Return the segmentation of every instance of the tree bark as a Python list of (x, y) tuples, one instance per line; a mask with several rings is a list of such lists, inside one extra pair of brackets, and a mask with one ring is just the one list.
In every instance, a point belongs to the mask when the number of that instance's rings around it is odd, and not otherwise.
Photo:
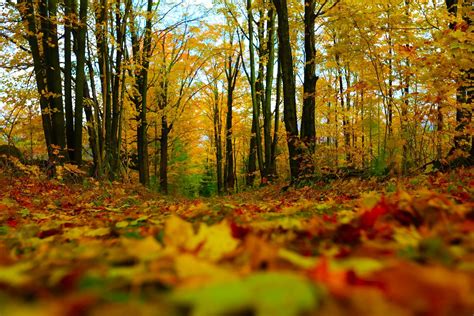
[(226, 126), (226, 141), (225, 172), (224, 187), (226, 191), (233, 191), (235, 183), (234, 170), (234, 163), (232, 137), (233, 92), (234, 92), (239, 71), (241, 54), (239, 54), (234, 62), (232, 57), (233, 53), (232, 51), (227, 58), (225, 71), (226, 75), (227, 83), (227, 103)]
[(160, 189), (162, 193), (167, 194), (168, 192), (168, 175), (167, 171), (168, 163), (168, 139), (169, 129), (166, 115), (163, 115), (161, 119), (161, 126), (160, 149)]
[(248, 31), (250, 63), (250, 80), (252, 100), (253, 118), (255, 125), (256, 150), (257, 154), (257, 159), (261, 177), (261, 181), (263, 181), (265, 174), (265, 169), (264, 165), (262, 147), (260, 126), (259, 119), (259, 110), (260, 106), (258, 100), (256, 85), (255, 66), (255, 56), (253, 38), (253, 20), (252, 5), (251, 0), (247, 0), (247, 13)]
[(214, 138), (215, 146), (216, 164), (217, 190), (218, 194), (222, 194), (223, 190), (223, 186), (222, 153), (222, 138), (221, 140), (222, 126), (220, 113), (219, 106), (219, 98), (217, 89), (217, 85), (214, 90), (214, 95), (213, 118)]
[(83, 111), (84, 96), (85, 76), (85, 56), (87, 21), (88, 0), (81, 0), (80, 2), (78, 31), (77, 36), (77, 52), (76, 57), (77, 61), (76, 70), (76, 89), (75, 93), (76, 97), (75, 102), (75, 116), (74, 139), (74, 160), (79, 166), (82, 162), (82, 137), (83, 133), (82, 129)]
[(284, 120), (287, 136), (287, 143), (289, 154), (289, 158), (291, 181), (293, 183), (297, 182), (300, 175), (301, 160), (302, 158), (299, 143), (296, 109), (296, 99), (295, 77), (293, 67), (293, 62), (292, 51), (290, 41), (287, 0), (273, 0), (278, 14), (278, 28), (279, 50), (279, 58), (282, 70), (283, 95), (284, 109)]
[(41, 24), (36, 24), (36, 15), (33, 0), (17, 0), (17, 7), (20, 13), (22, 21), (25, 25), (27, 31), (25, 36), (27, 39), (32, 53), (35, 79), (40, 100), (41, 115), (44, 135), (48, 153), (49, 160), (53, 160), (52, 137), (52, 127), (50, 105), (45, 93), (46, 89), (46, 62), (44, 54), (40, 48), (41, 44), (38, 40), (38, 35), (41, 31)]
[(318, 78), (315, 73), (316, 69), (315, 58), (316, 58), (315, 37), (315, 21), (316, 15), (315, 11), (316, 5), (316, 0), (305, 0), (304, 15), (304, 27), (305, 31), (304, 40), (305, 54), (304, 75), (303, 98), (303, 108), (301, 128), (301, 139), (305, 146), (306, 151), (305, 155), (304, 168), (303, 172), (305, 176), (311, 176), (314, 172), (314, 167), (311, 156), (315, 151), (316, 132), (315, 123), (315, 111), (316, 107), (315, 103), (316, 85)]
[(40, 14), (48, 18), (44, 20), (44, 26), (43, 47), (46, 57), (46, 67), (47, 91), (50, 92), (49, 99), (52, 121), (52, 146), (54, 146), (55, 160), (65, 160), (65, 129), (63, 103), (63, 99), (61, 73), (59, 57), (59, 50), (57, 28), (57, 11), (58, 7), (57, 0), (49, 0), (47, 4), (40, 3)]
[(72, 0), (64, 0), (65, 15), (64, 56), (64, 95), (65, 105), (66, 127), (67, 150), (69, 159), (73, 161), (74, 155), (74, 114), (73, 110), (72, 87), (72, 61), (71, 63), (72, 41), (71, 37), (72, 31), (72, 21), (74, 12)]
[[(474, 162), (474, 136), (467, 134), (466, 129), (472, 121), (472, 104), (474, 96), (474, 89), (473, 85), (474, 79), (474, 68), (467, 69), (462, 69), (461, 75), (458, 79), (458, 86), (456, 94), (457, 107), (456, 110), (456, 125), (455, 129), (456, 133), (454, 137), (454, 145), (451, 149), (448, 156), (461, 152), (464, 157), (462, 159), (469, 158), (471, 166)], [(447, 9), (449, 14), (453, 16), (457, 16), (461, 12), (463, 20), (466, 24), (465, 30), (470, 30), (472, 26), (472, 19), (468, 14), (473, 12), (473, 8), (474, 4), (471, 2), (463, 2), (460, 4), (458, 0), (446, 0)], [(458, 24), (454, 22), (449, 24), (449, 28), (452, 30), (458, 30)], [(463, 8), (463, 5), (470, 6), (470, 8)], [(469, 144), (471, 148), (469, 149)]]
[(267, 57), (265, 83), (265, 94), (263, 110), (263, 119), (265, 158), (265, 174), (270, 181), (277, 176), (275, 175), (272, 167), (274, 163), (273, 158), (272, 147), (273, 141), (271, 135), (272, 121), (271, 104), (272, 90), (273, 86), (275, 55), (275, 12), (273, 8), (268, 10), (267, 17), (267, 30), (266, 53)]

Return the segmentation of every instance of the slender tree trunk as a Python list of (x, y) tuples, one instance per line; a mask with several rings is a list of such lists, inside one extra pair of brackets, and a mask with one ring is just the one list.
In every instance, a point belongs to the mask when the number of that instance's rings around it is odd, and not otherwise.
[(102, 166), (105, 170), (105, 174), (109, 177), (114, 177), (114, 172), (111, 168), (109, 155), (111, 146), (111, 141), (110, 137), (111, 133), (111, 90), (110, 77), (109, 56), (107, 34), (108, 17), (107, 14), (107, 0), (101, 0), (95, 7), (96, 25), (96, 31), (95, 31), (97, 46), (97, 54), (102, 96), (102, 103), (103, 113), (100, 128), (101, 142), (100, 140)]
[(252, 117), (252, 124), (251, 131), (250, 146), (248, 159), (247, 164), (246, 186), (250, 187), (254, 185), (255, 177), (257, 168), (256, 157), (257, 153), (256, 152), (256, 128), (255, 119), (256, 118)]
[(305, 0), (304, 13), (304, 28), (305, 32), (304, 37), (305, 56), (304, 73), (303, 98), (303, 108), (301, 128), (301, 139), (305, 146), (307, 151), (304, 156), (304, 170), (302, 170), (305, 176), (311, 176), (314, 172), (314, 167), (311, 156), (315, 151), (316, 132), (315, 125), (315, 103), (316, 85), (318, 78), (315, 73), (316, 69), (315, 60), (316, 56), (315, 41), (315, 14), (316, 0)]
[(94, 119), (93, 111), (92, 110), (94, 101), (92, 100), (87, 83), (86, 81), (84, 87), (84, 103), (83, 101), (85, 115), (86, 113), (87, 129), (89, 138), (89, 142), (92, 153), (94, 164), (94, 169), (92, 173), (93, 175), (97, 175), (98, 170), (97, 169), (97, 165), (98, 157), (100, 154), (97, 137), (96, 130), (96, 123)]
[(163, 115), (161, 119), (161, 126), (160, 149), (160, 189), (162, 193), (167, 194), (168, 192), (168, 172), (167, 174), (168, 168), (168, 139), (169, 129), (166, 115)]
[(340, 58), (337, 53), (335, 57), (338, 69), (337, 69), (339, 88), (339, 96), (340, 106), (342, 113), (343, 132), (344, 142), (344, 149), (346, 158), (346, 163), (349, 164), (351, 163), (350, 150), (350, 137), (348, 125), (347, 112), (345, 104), (344, 92), (344, 88), (342, 75), (342, 71), (340, 63)]
[(273, 173), (272, 166), (273, 162), (272, 157), (272, 145), (273, 143), (271, 135), (272, 122), (271, 103), (273, 83), (273, 77), (275, 58), (275, 12), (272, 7), (268, 12), (267, 17), (267, 48), (266, 52), (267, 56), (265, 86), (265, 95), (263, 112), (264, 122), (264, 136), (265, 158), (265, 174), (270, 181), (277, 176)]
[(252, 5), (251, 0), (247, 0), (248, 28), (249, 47), (250, 61), (250, 77), (251, 93), (252, 97), (253, 119), (255, 122), (255, 133), (256, 143), (257, 159), (261, 177), (261, 181), (263, 181), (265, 174), (265, 169), (264, 165), (262, 149), (261, 134), (259, 120), (259, 110), (260, 106), (258, 100), (256, 85), (255, 66), (255, 56), (253, 38), (253, 20)]
[(76, 70), (76, 89), (75, 93), (76, 97), (75, 102), (75, 117), (74, 140), (74, 160), (79, 166), (82, 162), (82, 132), (83, 108), (84, 98), (85, 76), (85, 57), (87, 21), (88, 0), (80, 0), (79, 18), (79, 22), (77, 36), (77, 52), (76, 57), (77, 61)]
[(66, 154), (64, 151), (66, 143), (65, 140), (65, 128), (63, 104), (63, 98), (61, 74), (57, 28), (57, 13), (58, 5), (57, 0), (48, 0), (47, 9), (45, 4), (40, 4), (40, 13), (49, 18), (44, 21), (43, 47), (46, 57), (46, 75), (48, 90), (51, 94), (49, 97), (52, 114), (52, 146), (54, 146), (57, 153), (56, 160), (64, 160)]
[(74, 12), (72, 0), (65, 0), (64, 3), (65, 12), (64, 55), (64, 99), (65, 105), (66, 127), (67, 149), (69, 159), (73, 161), (74, 155), (74, 114), (73, 110), (72, 87), (72, 61), (71, 57), (72, 47), (72, 41), (71, 37), (72, 31), (72, 21)]
[(276, 163), (276, 151), (278, 143), (278, 134), (280, 119), (280, 114), (281, 92), (281, 72), (280, 63), (278, 62), (277, 78), (276, 87), (276, 100), (275, 104), (274, 123), (274, 127), (272, 144), (271, 149), (271, 161), (269, 174), (271, 175), (272, 179), (276, 179), (278, 177)]
[(125, 0), (125, 9), (121, 14), (120, 10), (121, 0), (116, 0), (115, 17), (115, 42), (117, 46), (115, 58), (115, 68), (112, 75), (112, 97), (111, 136), (111, 152), (110, 156), (111, 160), (111, 166), (114, 172), (118, 172), (120, 159), (119, 137), (120, 113), (122, 106), (122, 101), (120, 97), (120, 92), (124, 84), (123, 77), (122, 64), (125, 48), (125, 34), (127, 22), (127, 15), (131, 8), (131, 0)]
[(139, 68), (135, 72), (135, 85), (137, 90), (133, 99), (137, 112), (137, 144), (138, 158), (139, 182), (145, 186), (149, 186), (149, 170), (148, 151), (147, 128), (147, 97), (149, 62), (152, 52), (151, 39), (152, 13), (153, 1), (149, 0), (147, 2), (147, 10), (145, 26), (145, 32), (143, 36), (143, 47), (140, 47), (136, 32), (133, 19), (130, 23), (131, 27), (130, 31), (132, 40), (132, 50), (135, 62)]
[(224, 186), (226, 191), (233, 191), (235, 182), (234, 173), (234, 160), (232, 138), (232, 129), (233, 95), (234, 90), (236, 85), (237, 77), (239, 72), (240, 60), (240, 55), (238, 55), (235, 64), (232, 59), (232, 54), (229, 54), (228, 59), (226, 62), (227, 96), (227, 103), (226, 126), (226, 154), (225, 173)]
[[(94, 79), (95, 77), (89, 50), (88, 47), (88, 53), (87, 64), (92, 95), (91, 96), (93, 103), (92, 102), (93, 112), (93, 118), (94, 126), (93, 124), (95, 138), (96, 140), (95, 144), (97, 155), (94, 156), (94, 163), (95, 173), (94, 173), (97, 177), (101, 177), (103, 174), (102, 154), (103, 150), (103, 136), (102, 132), (98, 98)], [(86, 33), (86, 40), (87, 38), (87, 31)]]
[(217, 91), (216, 89), (215, 93), (213, 114), (214, 116), (213, 122), (214, 128), (214, 136), (216, 160), (216, 168), (217, 184), (217, 188), (218, 194), (222, 194), (223, 190), (223, 183), (222, 156), (222, 152), (221, 125), (222, 127), (221, 121)]
[(296, 95), (295, 78), (293, 68), (293, 62), (292, 51), (290, 42), (287, 0), (273, 0), (278, 14), (278, 28), (279, 50), (279, 58), (282, 70), (283, 95), (284, 105), (284, 119), (287, 136), (287, 143), (289, 154), (289, 159), (291, 179), (292, 183), (296, 182), (300, 176), (301, 158), (301, 152), (299, 142), (296, 109)]
[(350, 165), (353, 163), (351, 143), (351, 137), (350, 133), (351, 125), (350, 127), (351, 118), (350, 120), (351, 114), (350, 116), (351, 102), (351, 98), (350, 94), (348, 90), (350, 86), (350, 70), (348, 66), (347, 65), (345, 70), (346, 92), (346, 105), (345, 109), (343, 108), (344, 113), (345, 125), (344, 137), (345, 137), (346, 159), (347, 163)]

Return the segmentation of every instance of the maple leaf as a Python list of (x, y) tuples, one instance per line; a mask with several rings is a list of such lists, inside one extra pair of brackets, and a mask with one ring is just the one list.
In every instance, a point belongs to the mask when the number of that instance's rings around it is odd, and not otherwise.
[(211, 226), (201, 223), (198, 232), (195, 234), (191, 224), (173, 215), (165, 224), (165, 242), (166, 246), (191, 252), (195, 252), (201, 258), (213, 261), (217, 261), (227, 254), (231, 252), (237, 248), (239, 241), (233, 237), (231, 228), (227, 221), (223, 221), (218, 224)]
[(365, 212), (360, 216), (359, 223), (359, 227), (363, 229), (367, 229), (373, 227), (378, 218), (386, 214), (390, 211), (392, 207), (386, 201), (386, 199), (383, 195), (381, 199), (371, 210)]

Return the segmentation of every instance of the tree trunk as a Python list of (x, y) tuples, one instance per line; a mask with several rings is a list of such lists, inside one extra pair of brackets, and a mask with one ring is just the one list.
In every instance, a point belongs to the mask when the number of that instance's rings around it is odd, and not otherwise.
[(124, 83), (123, 78), (122, 63), (125, 47), (125, 34), (127, 22), (127, 15), (131, 8), (131, 0), (125, 0), (125, 10), (121, 13), (120, 8), (121, 0), (116, 0), (115, 23), (115, 42), (117, 46), (115, 58), (115, 68), (112, 77), (112, 97), (111, 135), (110, 162), (112, 170), (116, 173), (119, 172), (120, 150), (118, 145), (120, 136), (119, 132), (120, 120), (120, 114), (122, 106), (122, 99), (120, 97), (120, 93), (123, 89)]
[(45, 3), (40, 3), (40, 14), (49, 18), (44, 20), (44, 26), (43, 47), (46, 57), (46, 71), (47, 91), (51, 93), (49, 99), (52, 121), (52, 131), (51, 135), (52, 141), (52, 146), (54, 146), (55, 160), (65, 160), (65, 128), (63, 107), (61, 75), (57, 29), (57, 0), (49, 0), (47, 8)]
[(271, 175), (272, 179), (276, 179), (278, 177), (276, 163), (276, 150), (278, 142), (278, 135), (280, 114), (281, 92), (281, 72), (280, 63), (278, 62), (277, 78), (276, 87), (276, 100), (275, 104), (274, 123), (274, 128), (272, 144), (271, 149), (271, 162), (270, 166), (269, 175)]
[[(223, 190), (222, 159), (222, 154), (221, 125), (221, 121), (218, 101), (218, 97), (215, 96), (215, 101), (213, 113), (214, 115), (213, 123), (214, 127), (214, 136), (216, 160), (216, 166), (217, 188), (218, 194), (222, 194)], [(217, 93), (217, 91), (214, 92)]]
[(265, 174), (270, 181), (276, 176), (272, 167), (274, 162), (272, 158), (273, 157), (272, 148), (273, 141), (272, 140), (271, 133), (272, 123), (271, 102), (273, 83), (273, 77), (275, 57), (274, 51), (275, 49), (275, 13), (273, 9), (268, 10), (267, 19), (267, 49), (266, 51), (267, 57), (265, 85), (265, 95), (263, 112), (264, 124), (263, 128), (264, 130), (265, 163)]
[(111, 133), (111, 91), (109, 57), (107, 34), (108, 17), (106, 0), (100, 0), (100, 1), (95, 8), (96, 24), (96, 31), (95, 31), (97, 46), (97, 56), (101, 86), (103, 113), (100, 128), (101, 142), (100, 140), (101, 154), (101, 160), (106, 176), (113, 178), (114, 174), (110, 164), (111, 141), (110, 137)]
[(77, 42), (77, 52), (76, 57), (77, 61), (76, 70), (76, 86), (75, 113), (74, 144), (74, 160), (79, 166), (82, 162), (82, 130), (83, 110), (85, 78), (85, 56), (87, 21), (87, 14), (88, 0), (80, 0), (79, 20)]
[[(462, 153), (463, 158), (469, 157), (470, 164), (474, 164), (474, 137), (466, 132), (466, 128), (471, 124), (472, 116), (472, 103), (474, 95), (474, 89), (473, 85), (474, 79), (474, 68), (467, 69), (463, 69), (460, 76), (456, 96), (457, 103), (456, 114), (456, 125), (455, 129), (456, 133), (454, 137), (454, 145), (447, 156), (457, 155), (455, 152)], [(472, 25), (472, 17), (470, 17), (468, 13), (472, 13), (474, 4), (471, 2), (461, 2), (461, 5), (458, 0), (446, 0), (447, 9), (450, 15), (457, 16), (460, 11), (463, 14), (462, 18), (467, 25), (466, 30), (470, 30)], [(458, 24), (455, 22), (448, 25), (451, 30), (457, 30)], [(468, 9), (462, 7), (463, 5), (470, 6)], [(469, 150), (469, 144), (472, 148)]]
[(253, 17), (251, 0), (247, 0), (247, 14), (249, 46), (250, 62), (250, 80), (252, 100), (253, 118), (255, 122), (255, 133), (256, 143), (257, 159), (261, 177), (262, 182), (265, 175), (265, 169), (264, 165), (262, 148), (261, 135), (259, 120), (259, 110), (260, 106), (258, 100), (256, 85), (255, 68), (255, 56), (253, 38)]
[(279, 50), (279, 58), (282, 70), (283, 95), (284, 105), (284, 119), (287, 136), (287, 143), (289, 154), (289, 159), (291, 179), (292, 183), (296, 182), (300, 176), (301, 156), (301, 151), (299, 148), (299, 142), (297, 121), (296, 108), (296, 97), (295, 78), (293, 68), (293, 62), (292, 51), (290, 42), (287, 0), (273, 0), (278, 14), (278, 28)]
[(304, 39), (305, 55), (303, 97), (303, 108), (301, 128), (301, 139), (305, 146), (307, 151), (305, 154), (304, 168), (303, 172), (305, 176), (311, 176), (314, 172), (314, 167), (311, 156), (315, 151), (316, 132), (315, 123), (315, 101), (316, 85), (318, 78), (315, 73), (316, 69), (315, 62), (316, 55), (315, 40), (315, 12), (316, 0), (305, 0), (304, 15), (304, 24), (305, 32)]
[(26, 36), (32, 53), (34, 70), (37, 88), (39, 94), (40, 100), (41, 115), (44, 135), (48, 153), (49, 160), (53, 160), (52, 137), (52, 130), (51, 113), (49, 109), (50, 106), (45, 94), (46, 88), (46, 63), (44, 53), (40, 48), (41, 44), (38, 40), (38, 34), (42, 32), (41, 28), (41, 24), (37, 25), (36, 21), (36, 17), (33, 0), (17, 0), (17, 7), (20, 13), (22, 21), (27, 29)]
[(247, 164), (246, 185), (246, 186), (250, 187), (254, 185), (255, 177), (257, 168), (256, 155), (257, 155), (256, 148), (256, 138), (255, 133), (256, 135), (256, 128), (255, 119), (256, 118), (252, 117), (252, 122), (251, 133), (249, 153)]
[(74, 155), (74, 114), (73, 110), (72, 87), (72, 63), (71, 59), (72, 45), (72, 41), (71, 37), (72, 31), (72, 21), (74, 12), (72, 0), (65, 0), (64, 3), (65, 14), (64, 53), (64, 97), (65, 105), (66, 127), (67, 151), (69, 159), (73, 161)]
[(224, 186), (226, 191), (233, 191), (235, 183), (234, 172), (234, 160), (232, 138), (232, 123), (233, 101), (233, 93), (236, 85), (237, 77), (239, 72), (240, 60), (240, 55), (238, 55), (234, 64), (231, 53), (229, 55), (226, 64), (227, 94), (227, 103), (226, 126), (226, 146), (225, 173)]
[(166, 115), (163, 115), (161, 119), (161, 126), (160, 149), (160, 189), (162, 193), (167, 194), (168, 192), (168, 176), (167, 172), (168, 158), (168, 137), (169, 129)]

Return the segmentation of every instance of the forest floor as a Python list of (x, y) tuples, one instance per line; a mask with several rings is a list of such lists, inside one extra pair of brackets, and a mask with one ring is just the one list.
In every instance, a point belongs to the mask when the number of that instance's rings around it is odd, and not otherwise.
[(277, 185), (228, 196), (192, 200), (161, 196), (139, 187), (117, 183), (106, 184), (87, 179), (81, 184), (74, 185), (32, 177), (18, 178), (0, 177), (0, 315), (46, 315), (50, 316), (75, 315), (256, 315), (260, 316), (323, 315), (473, 315), (474, 309), (474, 168), (444, 173), (386, 180), (340, 180), (283, 192)]

